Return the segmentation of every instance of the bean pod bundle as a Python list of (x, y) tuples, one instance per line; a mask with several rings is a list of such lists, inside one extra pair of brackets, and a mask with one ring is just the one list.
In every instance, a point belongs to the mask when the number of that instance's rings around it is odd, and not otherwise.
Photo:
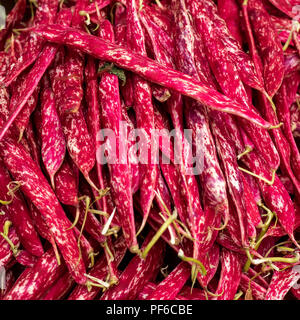
[[(6, 22), (0, 33), (0, 266), (7, 285), (0, 295), (0, 300), (299, 300), (300, 256), (300, 158), (299, 148), (300, 128), (300, 13), (297, 1), (249, 0), (142, 0), (37, 0), (33, 1), (19, 0), (7, 11)], [(159, 130), (159, 139), (152, 139)], [(114, 144), (108, 134), (115, 136)]]

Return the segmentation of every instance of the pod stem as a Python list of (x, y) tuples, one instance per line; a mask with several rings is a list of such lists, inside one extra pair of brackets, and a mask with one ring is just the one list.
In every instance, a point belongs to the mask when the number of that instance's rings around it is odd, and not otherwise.
[(293, 264), (299, 262), (300, 256), (298, 252), (297, 252), (294, 258), (278, 257), (270, 257), (259, 259), (254, 259), (253, 258), (252, 263), (256, 265), (261, 264), (267, 262), (282, 262), (290, 264)]
[(108, 213), (101, 210), (91, 209), (89, 209), (90, 214), (91, 213), (100, 215), (106, 217), (104, 218), (109, 218), (109, 214)]
[(276, 114), (277, 114), (276, 107), (271, 96), (265, 91), (264, 90), (264, 94), (267, 99), (271, 105), (272, 108), (275, 113)]
[(244, 151), (237, 156), (238, 161), (239, 160), (244, 156), (253, 150), (253, 149), (252, 147), (247, 145)]
[[(265, 222), (262, 227), (261, 231), (258, 237), (258, 239), (255, 245), (254, 250), (257, 251), (268, 229), (275, 214), (261, 203), (257, 204), (262, 207), (266, 210), (267, 210), (267, 218)], [(246, 252), (248, 259), (244, 267), (244, 272), (246, 272), (248, 271), (253, 260), (253, 256), (250, 254), (249, 250), (246, 250)]]
[(79, 11), (79, 15), (82, 16), (86, 17), (85, 23), (87, 26), (91, 24), (90, 16), (87, 12), (83, 11)]
[[(170, 224), (168, 227), (168, 229), (170, 236), (170, 242), (173, 246), (174, 245), (178, 244), (178, 240), (174, 234), (173, 230), (172, 229)], [(162, 218), (165, 223), (167, 219), (162, 213), (161, 213), (159, 213), (160, 217)]]
[(270, 180), (267, 179), (252, 172), (248, 170), (241, 167), (238, 167), (239, 169), (240, 170), (259, 179), (263, 181), (269, 185), (273, 185), (274, 181), (275, 181), (275, 177), (276, 171), (274, 170), (272, 170), (272, 179)]
[(78, 206), (76, 208), (76, 212), (74, 221), (70, 227), (65, 230), (68, 230), (73, 229), (77, 224), (79, 220), (80, 214), (79, 203)]
[(282, 125), (283, 127), (283, 123), (281, 121), (279, 124), (270, 126), (269, 129), (277, 129), (281, 127)]
[(3, 228), (3, 232), (0, 232), (0, 235), (6, 240), (10, 247), (12, 251), (14, 256), (16, 256), (17, 255), (19, 251), (17, 247), (18, 246), (15, 246), (11, 239), (8, 237), (9, 229), (12, 224), (12, 222), (8, 220), (6, 221), (5, 222)]
[(91, 251), (88, 256), (88, 257), (90, 260), (89, 268), (92, 268), (94, 266), (95, 262), (95, 256), (99, 254), (97, 253), (96, 253), (93, 251)]
[(155, 0), (156, 3), (159, 8), (164, 10), (165, 9), (163, 5), (161, 4), (160, 0)]
[(292, 40), (294, 29), (293, 27), (292, 27), (289, 34), (288, 38), (282, 49), (284, 51), (286, 51), (290, 44)]
[(143, 251), (142, 250), (141, 257), (144, 260), (151, 249), (159, 239), (161, 236), (173, 221), (175, 221), (177, 217), (177, 212), (175, 211), (164, 223), (158, 230), (151, 240), (147, 245)]
[(17, 181), (10, 181), (7, 186), (8, 190), (7, 195), (11, 197), (11, 199), (9, 200), (0, 200), (0, 204), (4, 205), (8, 205), (12, 203), (13, 199), (14, 199), (15, 193), (20, 187), (21, 186), (21, 182)]
[(51, 243), (53, 250), (54, 251), (58, 266), (59, 265), (61, 265), (61, 261), (59, 252), (56, 244), (54, 239), (52, 235), (51, 236), (50, 243)]
[(192, 257), (186, 257), (183, 252), (181, 248), (178, 253), (178, 257), (182, 260), (186, 262), (190, 262), (200, 267), (201, 274), (204, 276), (207, 274), (207, 271), (203, 264), (198, 260)]
[(196, 265), (194, 263), (191, 268), (191, 276), (192, 284), (190, 293), (192, 294), (192, 291), (195, 285), (197, 278), (198, 273), (199, 271)]
[(92, 276), (88, 274), (83, 274), (89, 279), (93, 281), (87, 281), (86, 285), (89, 291), (90, 291), (92, 286), (103, 288), (105, 290), (109, 288), (110, 286), (110, 284), (102, 280)]
[(294, 249), (289, 247), (283, 246), (279, 246), (278, 248), (277, 246), (277, 251), (280, 252), (293, 252), (296, 250)]
[(243, 291), (240, 290), (238, 293), (236, 293), (233, 300), (239, 300), (239, 298), (243, 295)]
[(106, 241), (101, 245), (103, 246), (105, 251), (108, 253), (110, 263), (112, 261), (114, 261), (114, 257), (110, 249), (109, 248), (108, 243), (107, 245), (107, 241)]

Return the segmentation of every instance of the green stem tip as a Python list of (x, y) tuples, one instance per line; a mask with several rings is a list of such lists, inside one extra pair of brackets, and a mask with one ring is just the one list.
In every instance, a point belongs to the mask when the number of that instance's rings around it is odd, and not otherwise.
[(184, 254), (183, 250), (181, 248), (178, 253), (178, 257), (182, 260), (187, 262), (191, 262), (191, 263), (195, 264), (200, 267), (201, 274), (204, 276), (207, 274), (207, 271), (203, 264), (198, 260), (194, 258), (190, 257), (186, 257)]
[(177, 212), (175, 211), (164, 223), (158, 230), (151, 240), (147, 245), (143, 251), (142, 250), (141, 257), (143, 259), (145, 259), (150, 250), (155, 244), (159, 239), (161, 236), (169, 226), (171, 224), (177, 219)]

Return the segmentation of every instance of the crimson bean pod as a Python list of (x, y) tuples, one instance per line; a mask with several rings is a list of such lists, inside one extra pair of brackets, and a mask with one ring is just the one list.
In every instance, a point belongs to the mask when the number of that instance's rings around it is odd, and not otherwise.
[(236, 293), (241, 280), (242, 273), (240, 260), (237, 254), (226, 249), (223, 249), (221, 253), (221, 262), (222, 268), (219, 282), (218, 287), (215, 293), (218, 296), (212, 299), (214, 300), (233, 300)]
[[(20, 113), (26, 104), (27, 101), (34, 91), (46, 70), (53, 60), (58, 49), (57, 45), (46, 44), (40, 54), (35, 61), (33, 66), (27, 75), (27, 79), (23, 84), (21, 89), (18, 93), (16, 99), (11, 98), (10, 108), (11, 112), (5, 124), (2, 125), (0, 136), (0, 140), (2, 140), (5, 134), (16, 118)], [(60, 19), (58, 19), (58, 22), (68, 24), (70, 17), (70, 10), (65, 10), (60, 13)]]
[(222, 230), (222, 231), (218, 233), (218, 235), (216, 239), (217, 243), (229, 250), (243, 254), (245, 252), (241, 249), (240, 244), (237, 244), (236, 241), (233, 241), (231, 235), (228, 230)]
[(137, 299), (138, 300), (147, 300), (148, 298), (155, 289), (156, 288), (156, 284), (149, 281), (143, 288), (139, 293)]
[(261, 0), (248, 0), (247, 7), (250, 22), (252, 26), (254, 35), (257, 42), (257, 47), (260, 53), (263, 65), (263, 74), (266, 91), (268, 92), (269, 96), (273, 97), (278, 90), (283, 80), (284, 72), (284, 60), (282, 48), (276, 32), (271, 24), (268, 12), (265, 9)]
[(256, 300), (265, 300), (265, 296), (267, 291), (266, 289), (262, 287), (254, 281), (244, 274), (242, 274), (240, 284), (240, 286), (244, 293), (248, 293), (246, 292), (250, 290), (252, 298)]
[[(85, 286), (81, 285), (77, 285), (73, 290), (69, 296), (67, 300), (93, 300), (99, 293), (101, 289), (98, 287), (93, 287), (89, 289)], [(88, 274), (101, 280), (105, 280), (108, 272), (108, 269), (104, 255), (101, 255), (94, 267), (90, 270)], [(124, 237), (119, 237), (114, 244), (114, 263), (118, 266), (124, 257), (127, 250), (127, 245)]]
[[(299, 151), (294, 138), (292, 134), (290, 120), (289, 104), (288, 101), (287, 92), (295, 91), (299, 84), (300, 78), (297, 72), (294, 77), (290, 77), (285, 79), (276, 96), (275, 99), (278, 111), (278, 118), (283, 124), (283, 132), (289, 144), (291, 150), (290, 159), (290, 164), (294, 174), (298, 181), (300, 178), (300, 156)], [(297, 82), (293, 86), (293, 81)]]
[(59, 300), (64, 298), (72, 288), (73, 287), (75, 283), (73, 278), (72, 277), (69, 273), (65, 273), (64, 275), (59, 278), (47, 292), (47, 293), (42, 296), (40, 300)]
[(6, 205), (7, 211), (8, 216), (14, 227), (19, 237), (21, 242), (25, 249), (33, 255), (37, 256), (41, 256), (44, 252), (41, 242), (35, 229), (26, 205), (23, 198), (21, 193), (17, 191), (11, 196), (7, 195), (12, 181), (8, 172), (3, 163), (1, 161), (0, 170), (0, 178), (1, 182), (0, 193), (1, 200), (10, 202), (12, 199), (12, 202)]
[[(72, 233), (72, 230), (66, 230), (70, 227), (70, 223), (66, 216), (66, 215), (51, 188), (39, 168), (26, 151), (12, 140), (7, 139), (1, 143), (1, 154), (6, 166), (16, 181), (21, 181), (21, 189), (24, 193), (33, 203), (41, 213), (45, 219), (48, 226), (63, 256), (70, 271), (74, 277), (74, 279), (80, 283), (85, 283), (86, 280), (84, 275), (85, 269), (82, 261), (80, 258), (76, 240)], [(51, 202), (51, 208), (49, 205)]]
[[(10, 245), (7, 241), (7, 240), (2, 237), (1, 236), (0, 243), (1, 241), (0, 252), (0, 265), (4, 267), (8, 266), (12, 261), (14, 257), (14, 253)], [(15, 229), (12, 225), (9, 229), (8, 234), (7, 236), (13, 245), (15, 249), (18, 249), (20, 245), (20, 241)], [(6, 216), (1, 222), (0, 224), (1, 232), (3, 232), (4, 225), (5, 221), (9, 221)]]
[(7, 16), (6, 19), (6, 24), (4, 29), (0, 31), (0, 41), (1, 47), (3, 46), (5, 39), (6, 36), (9, 31), (22, 19), (25, 12), (26, 6), (26, 0), (19, 0), (14, 6), (13, 8)]
[[(30, 96), (25, 105), (22, 111), (18, 116), (15, 121), (15, 124), (19, 131), (19, 141), (22, 137), (24, 132), (28, 125), (30, 120), (30, 116), (36, 107), (38, 101), (38, 97), (40, 88), (40, 86), (38, 85), (31, 96)], [(22, 84), (25, 80), (25, 75), (24, 77), (20, 77), (19, 87), (23, 85)]]
[(241, 47), (243, 44), (241, 29), (240, 13), (238, 3), (234, 0), (226, 1), (222, 0), (218, 0), (217, 4), (218, 8), (218, 12), (220, 16), (226, 23), (230, 32), (232, 35), (240, 45)]
[[(131, 189), (131, 179), (127, 179), (130, 175), (129, 167), (127, 163), (127, 154), (124, 154), (124, 150), (119, 149), (122, 132), (119, 131), (122, 118), (120, 97), (119, 92), (119, 81), (117, 76), (106, 72), (102, 74), (99, 86), (99, 91), (102, 115), (103, 126), (113, 131), (116, 137), (115, 146), (116, 156), (117, 158), (116, 163), (108, 163), (110, 174), (110, 182), (115, 201), (123, 232), (129, 249), (135, 252), (138, 248), (136, 237), (135, 221), (134, 217), (133, 204)], [(108, 153), (113, 151), (113, 147), (108, 140), (107, 148), (109, 148)], [(106, 36), (113, 39), (112, 29)]]
[[(35, 61), (40, 53), (43, 49), (45, 42), (40, 39), (33, 34), (26, 34), (24, 44), (24, 48), (22, 48), (22, 54), (19, 58), (15, 63), (11, 63), (8, 73), (4, 81), (5, 86), (9, 86), (12, 82), (12, 81), (16, 79), (18, 75)], [(64, 20), (57, 19), (59, 20), (56, 20), (57, 11), (58, 7), (58, 2), (54, 0), (44, 0), (39, 3), (37, 8), (33, 23), (35, 25), (40, 25), (57, 22), (60, 23)]]
[(257, 204), (254, 197), (252, 193), (251, 187), (248, 183), (244, 175), (242, 173), (242, 177), (244, 189), (243, 195), (246, 200), (245, 201), (245, 209), (247, 213), (246, 217), (247, 221), (247, 225), (249, 238), (254, 239), (256, 238), (256, 227), (258, 227), (262, 225), (262, 221), (260, 213)]
[[(86, 92), (86, 98), (88, 106), (87, 125), (96, 149), (96, 158), (97, 156), (97, 152), (100, 147), (100, 142), (97, 138), (100, 130), (100, 121), (101, 123), (100, 114), (100, 110), (98, 90), (98, 86), (96, 70), (95, 60), (90, 57), (87, 62), (85, 70), (85, 78), (87, 83)], [(104, 190), (104, 184), (102, 174), (102, 167), (98, 160), (96, 161), (97, 175), (98, 179), (98, 183), (101, 189)], [(103, 211), (107, 210), (106, 200), (104, 196), (100, 201), (101, 202)]]
[(22, 140), (24, 140), (22, 142), (26, 139), (29, 149), (31, 155), (33, 160), (39, 165), (40, 165), (42, 161), (41, 158), (41, 150), (40, 146), (38, 142), (38, 138), (37, 137), (31, 121), (30, 121), (27, 126), (25, 130), (25, 134)]
[(204, 266), (207, 271), (206, 275), (203, 275), (199, 272), (197, 278), (200, 284), (203, 288), (207, 288), (211, 280), (212, 280), (216, 273), (219, 266), (220, 254), (220, 249), (218, 245), (217, 244), (213, 244), (206, 254), (202, 254), (200, 260), (203, 264)]
[(283, 0), (269, 0), (274, 6), (287, 15), (292, 18), (294, 18), (296, 14), (293, 10), (293, 7), (297, 5), (297, 1), (293, 0), (291, 1)]
[(228, 189), (235, 206), (238, 216), (239, 226), (241, 238), (241, 242), (244, 247), (248, 247), (247, 220), (246, 201), (243, 197), (244, 193), (244, 186), (242, 176), (237, 163), (235, 154), (232, 143), (230, 143), (230, 138), (226, 137), (222, 131), (220, 124), (220, 120), (217, 124), (213, 124), (214, 128), (214, 132), (217, 137), (217, 147), (219, 155), (221, 156), (227, 182)]
[(69, 162), (68, 156), (66, 157), (63, 162), (61, 166), (57, 172), (54, 178), (55, 193), (60, 202), (66, 205), (75, 206), (75, 208), (78, 204), (78, 185), (76, 177), (74, 172)]
[(33, 300), (37, 299), (51, 286), (52, 282), (59, 278), (63, 273), (65, 269), (65, 265), (58, 265), (55, 256), (54, 252), (51, 248), (41, 256), (34, 266), (26, 268), (21, 274), (11, 289), (7, 293), (2, 300)]
[(37, 256), (34, 256), (27, 251), (25, 250), (20, 250), (14, 257), (18, 263), (22, 265), (22, 266), (29, 267), (33, 267), (33, 265), (37, 262), (38, 258)]
[[(161, 265), (165, 247), (163, 242), (160, 239), (149, 252), (145, 259), (135, 256), (129, 263), (126, 268), (122, 273), (119, 279), (118, 286), (112, 287), (105, 292), (101, 297), (101, 300), (130, 300), (135, 299), (141, 289), (146, 282), (154, 279), (158, 272)], [(151, 231), (146, 238), (143, 244), (142, 248), (151, 241), (153, 234)], [(132, 275), (133, 271), (138, 276), (133, 279)]]
[(186, 286), (181, 292), (178, 296), (178, 297), (180, 296), (184, 297), (189, 300), (210, 300), (210, 295), (209, 297), (206, 293), (205, 295), (205, 291), (197, 288), (193, 288)]
[(1, 290), (0, 295), (0, 300), (2, 300), (2, 299), (5, 295), (11, 288), (16, 280), (14, 274), (12, 270), (8, 270), (6, 273), (5, 279), (5, 283), (6, 285), (5, 289)]
[[(297, 265), (294, 266), (296, 267), (291, 267), (284, 270), (276, 271), (275, 270), (265, 296), (265, 300), (282, 300), (295, 283), (299, 280), (300, 276), (299, 272), (296, 269)], [(280, 267), (284, 267), (283, 265)]]
[[(133, 74), (133, 89), (135, 93), (133, 107), (135, 112), (138, 128), (143, 131), (145, 147), (151, 145), (151, 150), (147, 150), (147, 156), (140, 162), (140, 173), (143, 177), (141, 180), (140, 191), (143, 213), (143, 220), (141, 228), (143, 228), (147, 220), (152, 202), (155, 196), (154, 192), (157, 184), (158, 168), (157, 164), (153, 163), (153, 155), (157, 155), (158, 149), (156, 138), (153, 142), (152, 133), (155, 127), (154, 120), (154, 113), (152, 101), (152, 94), (150, 84), (145, 80), (139, 76)], [(147, 56), (145, 45), (145, 37), (138, 14), (137, 1), (135, 0), (126, 1), (127, 7), (127, 29), (130, 29), (127, 39), (128, 48), (130, 48), (133, 52), (137, 52), (144, 56)]]
[(87, 35), (72, 28), (66, 28), (62, 26), (54, 25), (42, 26), (34, 28), (34, 32), (42, 36), (49, 41), (63, 44), (75, 47), (99, 59), (113, 62), (125, 69), (135, 72), (148, 80), (177, 91), (201, 102), (207, 106), (224, 112), (228, 112), (244, 118), (265, 128), (271, 128), (270, 124), (264, 120), (255, 112), (251, 110), (246, 110), (246, 107), (239, 104), (194, 80), (190, 77), (172, 69), (165, 67), (150, 59), (137, 54), (131, 51), (101, 40), (91, 35)]
[[(278, 218), (281, 225), (290, 237), (294, 239), (293, 233), (294, 229), (295, 219), (295, 210), (291, 199), (288, 193), (282, 184), (279, 178), (275, 174), (274, 183), (270, 185), (260, 179), (257, 180), (261, 190), (262, 196), (268, 208), (276, 214)], [(271, 174), (267, 172), (264, 166), (260, 157), (253, 151), (245, 156), (242, 162), (246, 163), (250, 170), (259, 176), (271, 180)]]
[(180, 262), (175, 268), (163, 281), (161, 281), (147, 298), (147, 300), (174, 300), (177, 295), (180, 291), (190, 276), (191, 269), (190, 265), (186, 262)]
[[(290, 147), (287, 140), (284, 135), (281, 128), (277, 128), (279, 129), (272, 130), (271, 135), (272, 135), (279, 154), (281, 162), (280, 166), (283, 172), (286, 172), (289, 177), (292, 181), (295, 187), (298, 197), (300, 193), (300, 185), (291, 168), (291, 152)], [(263, 108), (267, 118), (274, 123), (279, 123), (277, 115), (271, 107), (265, 96), (261, 96)], [(296, 163), (295, 166), (300, 165)]]
[(42, 93), (41, 122), (42, 127), (41, 132), (42, 144), (41, 151), (43, 162), (47, 171), (49, 175), (52, 186), (55, 188), (55, 175), (61, 166), (63, 162), (65, 156), (66, 148), (66, 144), (65, 139), (60, 121), (58, 115), (55, 104), (54, 94), (52, 90), (49, 86), (45, 86)]

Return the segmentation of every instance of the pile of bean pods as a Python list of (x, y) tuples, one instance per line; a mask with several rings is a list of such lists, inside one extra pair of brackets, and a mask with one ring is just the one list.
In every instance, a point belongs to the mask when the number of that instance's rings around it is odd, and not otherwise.
[[(0, 51), (0, 300), (300, 300), (300, 185), (300, 156), (298, 147), (300, 135), (300, 5), (298, 0), (18, 0), (1, 10)], [(159, 139), (153, 139), (153, 132), (159, 132)]]

